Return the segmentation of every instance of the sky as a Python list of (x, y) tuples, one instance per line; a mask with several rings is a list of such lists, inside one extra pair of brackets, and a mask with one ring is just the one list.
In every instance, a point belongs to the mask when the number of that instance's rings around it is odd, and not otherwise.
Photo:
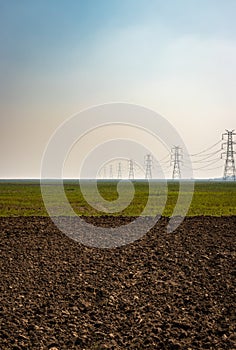
[[(0, 107), (1, 129), (0, 178), (39, 178), (42, 156), (51, 136), (57, 128), (71, 116), (93, 106), (115, 102), (131, 103), (144, 106), (155, 111), (167, 119), (181, 136), (190, 154), (198, 153), (219, 141), (225, 129), (236, 129), (236, 101), (235, 97), (236, 85), (236, 1), (231, 0), (52, 0), (0, 0)], [(195, 170), (195, 177), (213, 177), (222, 176), (224, 162), (219, 160), (214, 166), (219, 168), (212, 170)], [(68, 164), (67, 177), (73, 176), (73, 171)], [(221, 146), (217, 144), (211, 151), (218, 151)], [(205, 163), (193, 163), (196, 169)], [(86, 152), (81, 145), (76, 152)], [(81, 156), (75, 152), (74, 161)]]

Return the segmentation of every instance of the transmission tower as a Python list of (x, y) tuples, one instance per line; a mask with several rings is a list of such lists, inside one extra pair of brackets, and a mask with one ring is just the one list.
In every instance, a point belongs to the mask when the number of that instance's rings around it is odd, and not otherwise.
[(119, 162), (118, 167), (118, 171), (117, 178), (120, 179), (122, 178), (121, 166), (121, 162)]
[(106, 176), (106, 166), (104, 166), (103, 171), (103, 177), (105, 180)]
[(109, 175), (111, 176), (109, 176), (112, 180), (113, 176), (113, 167), (114, 166), (110, 165), (110, 174)]
[(151, 154), (147, 154), (145, 157), (145, 178), (148, 179), (152, 179), (152, 167), (153, 159)]
[(234, 151), (234, 146), (236, 143), (236, 142), (233, 141), (233, 136), (235, 136), (236, 134), (234, 131), (235, 130), (228, 131), (230, 130), (226, 130), (226, 133), (222, 134), (222, 140), (225, 140), (225, 137), (227, 137), (227, 141), (222, 144), (222, 148), (223, 150), (226, 144), (226, 151), (221, 153), (221, 159), (223, 155), (226, 155), (225, 161), (224, 172), (224, 177), (223, 175), (224, 180), (231, 180), (235, 181), (236, 179), (236, 172), (235, 165), (234, 154), (236, 154), (236, 151)]
[(134, 179), (134, 167), (133, 160), (129, 160), (129, 179)]
[(179, 179), (181, 178), (181, 174), (180, 163), (182, 163), (182, 148), (178, 146), (174, 146), (171, 150), (171, 164), (173, 164), (173, 168), (172, 179)]

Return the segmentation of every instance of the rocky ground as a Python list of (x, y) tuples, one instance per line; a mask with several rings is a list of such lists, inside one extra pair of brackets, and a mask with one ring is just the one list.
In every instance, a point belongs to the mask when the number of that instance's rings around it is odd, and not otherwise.
[[(1, 292), (0, 296), (1, 328), (0, 349), (52, 349), (87, 349), (162, 349), (236, 349), (236, 340), (233, 329), (235, 308), (234, 299), (236, 217), (231, 217), (203, 217), (187, 218), (175, 232), (167, 235), (166, 230), (167, 219), (162, 218), (154, 228), (141, 239), (129, 245), (113, 249), (89, 248), (75, 242), (60, 232), (48, 218), (38, 217), (0, 218), (1, 240)], [(109, 219), (112, 225), (124, 224), (129, 218), (109, 218), (102, 217), (91, 219), (98, 225), (109, 225)]]

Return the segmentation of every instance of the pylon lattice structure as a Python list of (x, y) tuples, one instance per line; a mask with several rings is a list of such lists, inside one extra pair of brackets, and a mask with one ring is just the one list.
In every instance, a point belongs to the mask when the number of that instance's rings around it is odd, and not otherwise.
[(119, 162), (118, 167), (118, 169), (117, 178), (120, 179), (122, 178), (121, 166), (121, 162)]
[(145, 179), (152, 179), (152, 171), (153, 159), (151, 154), (147, 154), (145, 157)]
[(106, 167), (104, 165), (103, 172), (103, 177), (105, 180), (106, 176)]
[(113, 176), (113, 167), (111, 164), (110, 167), (109, 178), (111, 178), (112, 180)]
[(178, 146), (174, 146), (171, 150), (171, 164), (173, 164), (172, 180), (173, 179), (180, 179), (181, 177), (181, 172), (180, 163), (182, 163), (182, 148)]
[(134, 179), (134, 167), (133, 160), (129, 160), (129, 179)]
[(222, 149), (224, 149), (226, 145), (226, 151), (222, 152), (221, 157), (226, 156), (225, 161), (224, 172), (223, 179), (226, 180), (231, 180), (235, 181), (236, 179), (236, 172), (235, 165), (234, 154), (236, 154), (236, 151), (234, 151), (234, 145), (236, 144), (233, 140), (233, 138), (236, 134), (234, 130), (228, 131), (230, 130), (226, 130), (226, 133), (222, 134), (222, 140), (225, 140), (226, 136), (227, 138), (226, 142), (222, 143)]

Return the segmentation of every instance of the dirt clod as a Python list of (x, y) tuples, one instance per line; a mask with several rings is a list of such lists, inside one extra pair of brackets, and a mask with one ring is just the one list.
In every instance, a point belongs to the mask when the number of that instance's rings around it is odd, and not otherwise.
[[(167, 219), (163, 217), (153, 229), (141, 239), (129, 245), (113, 249), (88, 248), (70, 239), (59, 231), (48, 217), (16, 217), (0, 219), (1, 237), (1, 283), (0, 298), (1, 326), (0, 348), (4, 350), (22, 349), (53, 350), (79, 349), (83, 350), (104, 349), (187, 349), (236, 349), (234, 330), (234, 297), (235, 237), (236, 217), (203, 217), (187, 218), (175, 232), (170, 234), (166, 233)], [(102, 217), (87, 219), (99, 226), (122, 225), (131, 219), (122, 217), (113, 218)]]

